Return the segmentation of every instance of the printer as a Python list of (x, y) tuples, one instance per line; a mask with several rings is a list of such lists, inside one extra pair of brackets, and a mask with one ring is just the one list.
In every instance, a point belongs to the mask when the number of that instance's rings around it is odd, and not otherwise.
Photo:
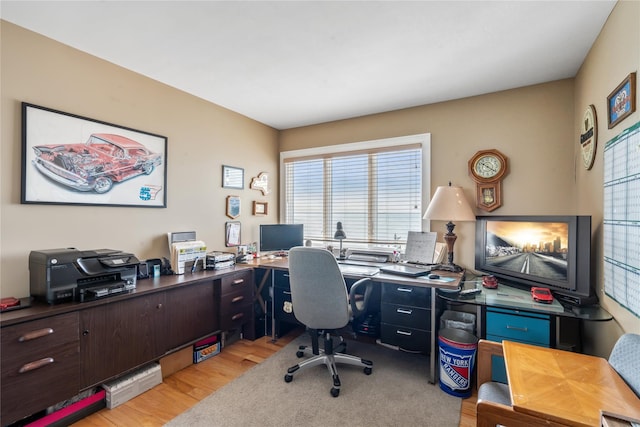
[(30, 292), (32, 297), (52, 304), (69, 301), (89, 301), (117, 294), (126, 293), (135, 290), (136, 286), (138, 259), (132, 254), (110, 249), (87, 250), (83, 251), (73, 248), (32, 251), (29, 256)]

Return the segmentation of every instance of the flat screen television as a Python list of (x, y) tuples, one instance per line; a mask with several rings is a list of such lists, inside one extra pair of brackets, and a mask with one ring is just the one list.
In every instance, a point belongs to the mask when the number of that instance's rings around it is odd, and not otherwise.
[(509, 284), (532, 287), (545, 287), (550, 289), (558, 300), (575, 305), (594, 304), (597, 300), (591, 281), (591, 216), (478, 216), (476, 224), (475, 257), (475, 269), (483, 273), (490, 274)]
[(304, 238), (303, 224), (260, 224), (260, 234), (259, 243), (261, 252), (278, 252), (285, 253), (295, 246), (302, 246)]

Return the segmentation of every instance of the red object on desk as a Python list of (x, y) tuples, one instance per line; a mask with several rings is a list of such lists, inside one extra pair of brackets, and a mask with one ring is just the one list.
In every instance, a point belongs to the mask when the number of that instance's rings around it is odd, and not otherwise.
[(16, 298), (12, 297), (8, 297), (0, 299), (0, 311), (12, 307), (19, 305), (20, 305), (20, 300)]
[(498, 283), (496, 277), (492, 275), (486, 275), (488, 276), (483, 276), (482, 281), (482, 283), (483, 287), (491, 289), (495, 289), (498, 287)]
[(551, 292), (548, 288), (540, 287), (532, 287), (531, 290), (532, 297), (536, 302), (545, 303), (549, 304), (553, 302), (553, 297)]

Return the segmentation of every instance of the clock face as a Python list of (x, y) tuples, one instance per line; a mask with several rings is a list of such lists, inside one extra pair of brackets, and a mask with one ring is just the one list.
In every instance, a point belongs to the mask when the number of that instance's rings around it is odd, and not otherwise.
[(497, 176), (500, 172), (502, 168), (502, 163), (500, 159), (496, 156), (492, 155), (485, 155), (478, 158), (473, 166), (474, 171), (479, 177), (486, 178), (491, 178)]

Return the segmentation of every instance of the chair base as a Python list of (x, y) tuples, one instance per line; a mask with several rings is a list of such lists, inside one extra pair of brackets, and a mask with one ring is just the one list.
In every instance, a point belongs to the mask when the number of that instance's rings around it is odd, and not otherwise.
[(325, 364), (332, 378), (333, 386), (330, 391), (333, 397), (338, 397), (340, 392), (341, 384), (336, 364), (341, 363), (355, 366), (362, 367), (366, 375), (372, 374), (373, 362), (365, 359), (335, 351), (346, 351), (346, 343), (341, 340), (340, 344), (333, 349), (333, 341), (330, 332), (323, 332), (324, 340), (324, 350), (318, 348), (318, 332), (313, 330), (309, 330), (312, 337), (312, 347), (304, 346), (299, 346), (298, 350), (296, 353), (297, 357), (311, 356), (310, 358), (289, 368), (284, 378), (286, 382), (292, 382), (294, 374), (301, 372), (307, 369), (318, 365)]

